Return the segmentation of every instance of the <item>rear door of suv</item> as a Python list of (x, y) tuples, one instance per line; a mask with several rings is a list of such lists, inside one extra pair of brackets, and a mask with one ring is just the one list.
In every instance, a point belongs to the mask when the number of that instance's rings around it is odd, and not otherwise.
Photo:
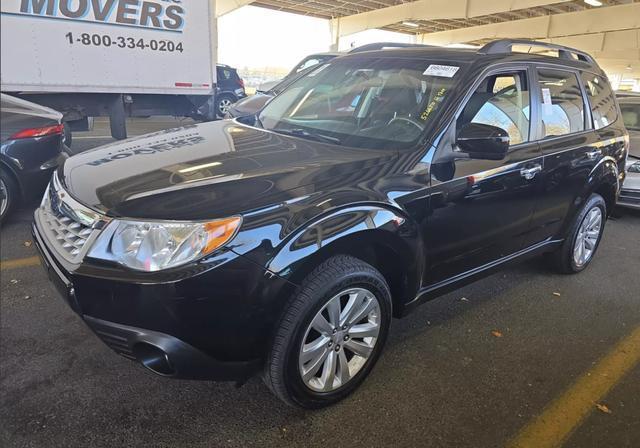
[[(579, 209), (589, 177), (606, 152), (603, 143), (608, 137), (596, 128), (605, 128), (612, 119), (608, 111), (602, 115), (601, 110), (612, 107), (617, 110), (613, 98), (607, 99), (605, 94), (610, 91), (606, 79), (567, 67), (547, 65), (536, 67), (534, 84), (539, 100), (535, 106), (539, 111), (539, 144), (544, 157), (541, 189), (531, 231), (526, 238), (531, 244), (551, 238), (561, 238), (575, 211)], [(589, 94), (593, 103), (610, 101), (609, 105), (592, 110), (584, 85), (590, 86)]]

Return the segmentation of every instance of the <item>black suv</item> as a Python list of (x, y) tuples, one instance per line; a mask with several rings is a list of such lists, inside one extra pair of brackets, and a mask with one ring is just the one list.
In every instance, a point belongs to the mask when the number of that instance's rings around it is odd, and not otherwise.
[(236, 69), (227, 65), (218, 64), (216, 68), (217, 81), (216, 86), (216, 93), (214, 101), (215, 112), (218, 117), (224, 117), (230, 106), (240, 99), (245, 98), (246, 96), (244, 81), (239, 75)]
[(419, 304), (516, 261), (544, 253), (562, 273), (576, 273), (586, 268), (595, 254), (608, 215), (616, 203), (628, 150), (628, 137), (606, 76), (590, 56), (575, 50), (545, 45), (558, 56), (514, 53), (514, 41), (495, 41), (478, 50), (418, 48), (365, 52), (337, 58), (302, 77), (274, 99), (257, 115), (244, 120), (206, 123), (151, 134), (73, 156), (58, 169), (35, 216), (34, 235), (51, 278), (76, 313), (111, 349), (159, 374), (169, 377), (241, 381), (260, 371), (271, 391), (288, 403), (311, 408), (332, 404), (348, 395), (366, 378), (382, 352), (392, 318), (404, 316)]

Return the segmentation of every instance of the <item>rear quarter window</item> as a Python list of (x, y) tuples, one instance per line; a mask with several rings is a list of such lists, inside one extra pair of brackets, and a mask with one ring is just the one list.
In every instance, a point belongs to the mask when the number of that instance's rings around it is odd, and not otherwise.
[(611, 124), (617, 120), (618, 114), (615, 99), (611, 88), (606, 78), (589, 73), (582, 73), (582, 77), (591, 109), (595, 129), (601, 129)]
[(640, 131), (640, 103), (638, 104), (620, 104), (620, 106), (625, 126), (628, 130)]

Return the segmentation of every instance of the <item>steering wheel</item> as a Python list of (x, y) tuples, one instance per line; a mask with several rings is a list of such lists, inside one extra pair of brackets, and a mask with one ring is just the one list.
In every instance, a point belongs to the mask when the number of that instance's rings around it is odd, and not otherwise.
[(423, 124), (412, 118), (406, 117), (395, 117), (387, 123), (387, 127), (391, 125), (395, 122), (402, 123), (406, 123), (414, 126), (418, 128), (420, 132), (422, 132), (424, 128), (423, 129)]

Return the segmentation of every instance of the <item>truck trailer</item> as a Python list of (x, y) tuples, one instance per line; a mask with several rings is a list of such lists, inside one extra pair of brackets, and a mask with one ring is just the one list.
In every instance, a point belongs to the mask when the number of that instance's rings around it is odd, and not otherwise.
[(127, 138), (125, 117), (159, 115), (187, 116), (203, 119), (214, 119), (216, 115), (213, 108), (216, 82), (216, 26), (214, 2), (207, 0), (1, 0), (1, 91), (60, 111), (70, 129), (82, 130), (88, 127), (89, 117), (110, 116), (112, 137), (119, 139)]

